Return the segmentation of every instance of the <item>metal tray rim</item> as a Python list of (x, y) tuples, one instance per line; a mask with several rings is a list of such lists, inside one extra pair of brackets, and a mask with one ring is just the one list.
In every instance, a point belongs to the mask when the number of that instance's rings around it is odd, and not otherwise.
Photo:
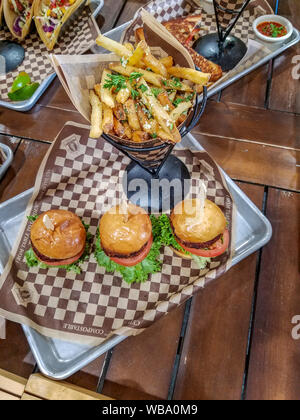
[(4, 175), (7, 170), (11, 164), (13, 159), (13, 153), (10, 147), (2, 143), (0, 143), (0, 147), (5, 153), (7, 158), (6, 159), (0, 168), (0, 180)]
[[(21, 112), (25, 112), (30, 110), (36, 103), (43, 93), (44, 93), (56, 76), (56, 73), (52, 73), (44, 80), (34, 94), (29, 100), (18, 102), (8, 102), (0, 99), (0, 106), (9, 109)], [(92, 15), (93, 17), (97, 17), (104, 4), (104, 0), (95, 0), (100, 3), (93, 12)]]

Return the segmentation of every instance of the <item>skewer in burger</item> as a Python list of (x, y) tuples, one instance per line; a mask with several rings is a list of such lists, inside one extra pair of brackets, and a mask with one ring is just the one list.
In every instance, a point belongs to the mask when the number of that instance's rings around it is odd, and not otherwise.
[(161, 270), (161, 263), (158, 259), (160, 252), (161, 245), (160, 236), (155, 228), (156, 221), (155, 217), (148, 215), (144, 209), (131, 203), (127, 203), (113, 207), (101, 217), (99, 227), (99, 233), (96, 244), (95, 256), (99, 265), (103, 267), (109, 272), (119, 272), (123, 278), (127, 283), (142, 282), (148, 279), (149, 274), (155, 273)]
[(228, 250), (230, 236), (226, 227), (227, 225), (226, 219), (222, 211), (216, 204), (206, 198), (202, 207), (200, 200), (196, 199), (188, 199), (177, 204), (174, 208), (169, 219), (166, 215), (160, 216), (160, 222), (162, 233), (162, 239), (164, 244), (170, 246), (177, 255), (186, 259), (195, 259), (201, 269), (205, 268), (208, 262), (213, 258), (220, 256)]
[(50, 210), (38, 216), (29, 217), (29, 220), (34, 222), (31, 228), (30, 238), (32, 247), (25, 254), (26, 263), (29, 267), (38, 266), (41, 268), (51, 268), (49, 267), (63, 268), (69, 271), (81, 272), (79, 264), (83, 262), (88, 257), (91, 235), (87, 232), (88, 226), (83, 224), (80, 218), (72, 212), (64, 210)]

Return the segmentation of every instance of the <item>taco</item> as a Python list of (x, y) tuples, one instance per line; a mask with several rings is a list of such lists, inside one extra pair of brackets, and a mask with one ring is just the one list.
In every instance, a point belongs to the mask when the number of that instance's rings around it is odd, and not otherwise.
[(56, 43), (63, 25), (74, 13), (81, 5), (86, 0), (34, 0), (36, 1), (34, 9), (34, 16), (36, 27), (40, 37), (48, 50), (52, 50)]
[(36, 0), (2, 0), (3, 4), (3, 8), (5, 20), (9, 29), (13, 36), (21, 40), (25, 38), (29, 32), (31, 23), (32, 22), (34, 5)]

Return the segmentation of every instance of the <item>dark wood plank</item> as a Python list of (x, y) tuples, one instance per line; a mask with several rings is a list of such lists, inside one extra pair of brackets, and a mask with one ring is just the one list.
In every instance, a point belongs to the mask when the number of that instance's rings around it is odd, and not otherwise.
[(180, 334), (184, 311), (184, 304), (154, 324), (138, 336), (128, 338), (114, 349), (106, 379), (102, 393), (109, 396), (119, 399), (130, 399), (134, 397), (141, 399), (147, 398), (162, 399), (167, 398), (169, 388), (171, 380), (171, 375), (177, 350)]
[(28, 378), (32, 372), (35, 364), (35, 362), (26, 339), (22, 329), (21, 325), (8, 321), (6, 323), (6, 340), (0, 340), (0, 368), (23, 377)]
[(133, 18), (136, 11), (141, 7), (142, 7), (150, 1), (146, 0), (127, 0), (125, 5), (119, 18), (116, 26), (118, 26), (129, 21)]
[(25, 113), (22, 113), (2, 108), (0, 110), (0, 132), (7, 135), (33, 139), (38, 140), (52, 142), (63, 127), (64, 124), (68, 121), (75, 121), (75, 122), (87, 124), (87, 121), (76, 111), (59, 110), (54, 108), (48, 108), (37, 105), (32, 110)]
[(228, 87), (222, 91), (221, 100), (223, 102), (233, 103), (264, 108), (265, 104), (267, 87), (268, 76), (269, 70), (269, 63), (251, 73)]
[[(249, 325), (254, 287), (257, 255), (253, 254), (240, 263), (193, 298), (190, 316), (180, 361), (174, 396), (175, 399), (217, 400), (223, 399), (228, 400), (237, 400), (241, 398), (242, 387), (245, 364)], [(263, 193), (263, 188), (247, 184), (239, 185), (258, 207), (262, 207)]]
[(199, 133), (244, 140), (248, 140), (282, 147), (299, 148), (300, 144), (300, 116), (287, 113), (265, 110), (254, 107), (250, 107), (236, 104), (209, 102), (204, 114), (194, 132)]
[(102, 33), (104, 33), (115, 27), (119, 16), (125, 3), (126, 3), (126, 0), (105, 0), (104, 5), (97, 19), (97, 21), (98, 25), (101, 30)]
[(198, 134), (194, 135), (199, 142), (224, 170), (232, 178), (264, 185), (276, 186), (282, 188), (299, 191), (300, 187), (299, 178), (300, 171), (298, 166), (296, 166), (300, 159), (300, 151), (275, 147), (248, 141), (240, 141), (222, 136), (218, 137)]
[(49, 147), (49, 145), (45, 143), (30, 141), (26, 140), (22, 140), (20, 145), (18, 148), (11, 166), (0, 184), (0, 202), (5, 201), (26, 190), (34, 186), (36, 175), (43, 158)]
[[(300, 113), (300, 89), (299, 85), (300, 73), (300, 43), (291, 48), (274, 60), (274, 68), (271, 89), (269, 107), (272, 109), (297, 113)], [(294, 24), (297, 29), (300, 29), (300, 5), (299, 1), (289, 0), (280, 0), (278, 13), (286, 17)]]
[(296, 326), (291, 323), (294, 315), (300, 315), (299, 305), (300, 297), (299, 266), (299, 229), (300, 195), (274, 189), (269, 189), (267, 204), (267, 215), (273, 227), (273, 236), (270, 242), (263, 250), (258, 287), (253, 336), (251, 348), (248, 380), (245, 397), (249, 400), (287, 400), (292, 399), (299, 400), (300, 378), (300, 350), (299, 341), (292, 339), (292, 329)]

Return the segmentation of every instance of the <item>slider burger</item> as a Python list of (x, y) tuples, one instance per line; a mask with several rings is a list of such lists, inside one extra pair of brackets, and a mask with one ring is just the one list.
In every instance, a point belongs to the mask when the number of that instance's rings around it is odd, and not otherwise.
[(78, 263), (85, 259), (89, 247), (88, 242), (90, 237), (87, 233), (87, 228), (78, 216), (69, 211), (63, 210), (50, 210), (32, 219), (34, 222), (31, 228), (31, 232), (30, 236), (32, 248), (25, 254), (26, 261), (29, 266), (40, 266), (41, 268), (54, 267), (61, 267), (65, 268), (69, 271), (73, 270), (79, 273), (80, 269)]
[(144, 209), (131, 203), (122, 205), (118, 205), (112, 208), (101, 217), (99, 228), (99, 236), (96, 245), (95, 256), (99, 265), (105, 267), (108, 272), (118, 271), (126, 282), (130, 283), (143, 281), (147, 280), (149, 274), (157, 272), (161, 270), (161, 264), (158, 258), (161, 245), (159, 235), (153, 235), (152, 221), (156, 218), (150, 218)]
[(220, 208), (210, 200), (206, 199), (202, 209), (200, 200), (196, 199), (189, 199), (181, 202), (176, 205), (171, 213), (169, 221), (170, 229), (168, 243), (165, 244), (170, 246), (176, 254), (183, 258), (190, 259), (194, 259), (198, 261), (200, 268), (204, 268), (209, 260), (222, 254), (227, 250), (229, 243), (229, 233), (226, 227), (227, 223), (224, 215)]

